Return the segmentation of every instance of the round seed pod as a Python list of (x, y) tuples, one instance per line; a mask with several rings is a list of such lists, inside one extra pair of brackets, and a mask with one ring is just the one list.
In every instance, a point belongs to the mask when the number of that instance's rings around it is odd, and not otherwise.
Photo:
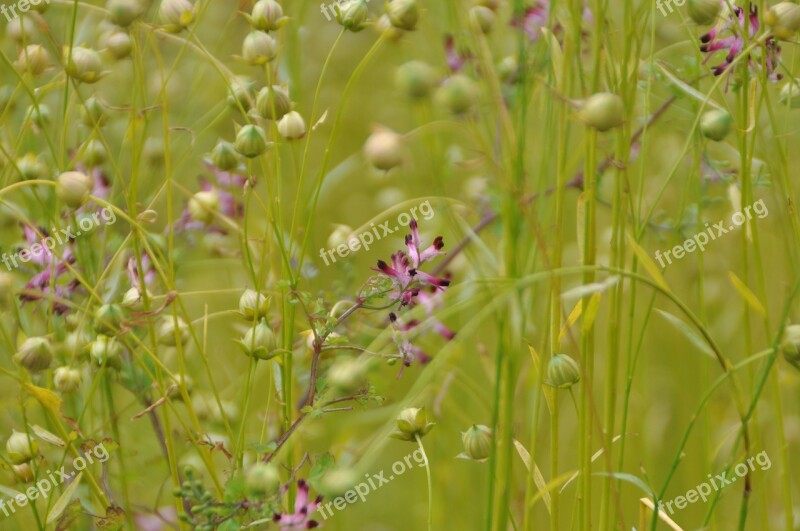
[(240, 105), (245, 112), (249, 110), (255, 98), (255, 82), (250, 78), (246, 76), (237, 76), (230, 81), (230, 92), (227, 98), (229, 105), (235, 109), (239, 109)]
[(800, 28), (800, 6), (791, 2), (781, 2), (771, 7), (767, 12), (765, 16), (765, 21), (771, 28), (774, 34), (778, 39), (787, 40), (791, 40), (797, 33)]
[(31, 337), (25, 340), (14, 356), (14, 361), (30, 372), (34, 373), (42, 371), (49, 368), (53, 358), (52, 349), (48, 339), (41, 337)]
[(75, 46), (71, 48), (65, 47), (63, 59), (67, 75), (78, 81), (90, 84), (95, 83), (101, 79), (102, 69), (102, 60), (98, 52), (92, 49), (81, 46)]
[(281, 5), (274, 0), (260, 0), (255, 3), (248, 19), (254, 29), (265, 31), (273, 31), (279, 29), (285, 19)]
[(220, 201), (218, 193), (213, 189), (208, 191), (201, 191), (194, 194), (188, 203), (188, 210), (192, 219), (208, 225), (215, 219), (220, 207)]
[(295, 111), (291, 111), (282, 117), (278, 124), (278, 131), (285, 140), (295, 140), (303, 138), (306, 135), (307, 131), (306, 125), (301, 115)]
[(688, 12), (691, 19), (696, 23), (700, 25), (706, 25), (711, 24), (716, 20), (720, 13), (722, 8), (722, 2), (719, 0), (688, 0)]
[(732, 121), (730, 114), (725, 111), (716, 109), (712, 109), (703, 114), (700, 121), (700, 129), (702, 134), (707, 138), (716, 141), (721, 141), (728, 135), (731, 129)]
[(89, 167), (92, 168), (102, 165), (107, 159), (107, 153), (102, 143), (96, 139), (92, 139), (87, 142), (82, 150), (81, 160)]
[(108, 0), (106, 4), (106, 8), (109, 13), (110, 21), (114, 24), (120, 27), (127, 27), (135, 21), (143, 13), (143, 8), (138, 0)]
[(246, 354), (259, 360), (268, 360), (273, 358), (277, 355), (276, 348), (276, 340), (273, 332), (266, 323), (264, 319), (261, 319), (258, 324), (250, 328), (239, 342)]
[(80, 109), (81, 121), (87, 128), (94, 128), (96, 124), (98, 126), (102, 126), (107, 121), (108, 117), (106, 113), (105, 108), (96, 97), (90, 97), (85, 101), (85, 105)]
[(117, 31), (109, 34), (106, 39), (105, 44), (111, 54), (115, 59), (120, 60), (129, 56), (132, 48), (132, 42), (130, 36), (126, 33), (122, 31)]
[(210, 154), (210, 158), (215, 167), (223, 171), (229, 171), (238, 167), (239, 163), (239, 158), (236, 152), (233, 144), (220, 140)]
[(263, 65), (273, 60), (277, 57), (278, 49), (277, 41), (266, 33), (259, 31), (253, 31), (248, 34), (243, 41), (242, 55), (246, 63), (253, 65)]
[(402, 136), (388, 129), (381, 128), (375, 131), (367, 140), (364, 146), (364, 154), (366, 159), (371, 165), (380, 170), (387, 171), (401, 164), (403, 159), (403, 141)]
[(23, 180), (39, 180), (48, 178), (49, 174), (49, 170), (48, 166), (32, 153), (27, 153), (22, 157), (16, 160), (16, 164)]
[(471, 8), (469, 14), (472, 25), (483, 33), (486, 34), (490, 33), (494, 25), (496, 17), (495, 12), (488, 7), (478, 5)]
[(434, 424), (428, 422), (427, 416), (425, 408), (407, 408), (402, 411), (395, 421), (396, 425), (395, 431), (390, 434), (390, 437), (402, 440), (411, 441), (415, 441), (417, 436), (421, 437), (430, 432)]
[(238, 153), (248, 158), (254, 158), (266, 152), (268, 145), (266, 140), (266, 136), (262, 128), (255, 125), (249, 124), (242, 127), (238, 132), (235, 143), (235, 148)]
[(249, 321), (266, 318), (268, 314), (270, 303), (270, 297), (251, 289), (246, 289), (239, 299), (239, 311), (243, 317)]
[(429, 97), (438, 81), (438, 77), (434, 68), (428, 64), (420, 61), (413, 60), (402, 65), (397, 69), (395, 77), (395, 82), (402, 92), (410, 98), (415, 99), (419, 99)]
[(580, 370), (578, 364), (570, 356), (563, 354), (555, 354), (548, 363), (546, 384), (553, 387), (565, 389), (570, 387), (580, 380)]
[(62, 393), (70, 393), (75, 391), (80, 387), (82, 380), (82, 376), (80, 370), (72, 367), (65, 366), (55, 369), (53, 379), (55, 388)]
[(292, 108), (292, 104), (288, 94), (282, 87), (275, 85), (271, 87), (265, 87), (260, 90), (256, 99), (256, 110), (261, 117), (271, 120), (279, 120), (285, 115), (290, 112)]
[(77, 209), (84, 205), (89, 199), (94, 188), (94, 182), (91, 176), (76, 171), (64, 172), (58, 177), (56, 189), (57, 197), (72, 209)]
[(194, 7), (189, 0), (162, 0), (160, 5), (159, 12), (160, 19), (164, 24), (166, 30), (173, 33), (177, 33), (188, 27), (193, 21), (195, 17)]
[(32, 460), (38, 453), (38, 443), (33, 437), (26, 433), (18, 432), (14, 430), (6, 443), (6, 449), (9, 458), (13, 464), (18, 465)]
[(622, 100), (619, 96), (609, 93), (598, 93), (591, 96), (584, 101), (578, 115), (580, 120), (584, 122), (587, 126), (591, 127), (601, 132), (605, 132), (621, 125), (624, 119), (624, 105)]
[(43, 46), (36, 44), (30, 44), (20, 50), (15, 66), (20, 73), (24, 73), (29, 72), (32, 76), (37, 77), (43, 73), (50, 65), (50, 59), (49, 54)]
[(122, 365), (122, 347), (115, 338), (99, 334), (91, 345), (89, 353), (92, 361), (96, 366), (101, 367), (105, 366), (116, 370), (120, 370)]
[(419, 19), (419, 10), (416, 0), (390, 0), (386, 6), (386, 12), (392, 25), (397, 28), (407, 31), (411, 31), (415, 30)]
[(368, 15), (368, 8), (365, 0), (348, 0), (334, 6), (335, 17), (337, 21), (343, 28), (352, 32), (358, 32), (365, 28)]
[(463, 456), (473, 460), (480, 461), (488, 459), (491, 450), (492, 436), (492, 430), (484, 425), (474, 425), (466, 431), (462, 433), (462, 441), (464, 448), (464, 452)]
[(479, 90), (476, 82), (470, 78), (462, 74), (455, 74), (444, 81), (436, 94), (437, 102), (446, 108), (450, 113), (458, 115), (464, 114), (471, 110), (478, 100), (479, 94)]

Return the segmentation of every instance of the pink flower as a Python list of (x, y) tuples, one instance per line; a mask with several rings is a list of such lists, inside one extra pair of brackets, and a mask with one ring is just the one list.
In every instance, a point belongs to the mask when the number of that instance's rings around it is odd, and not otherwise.
[(322, 500), (321, 496), (316, 497), (313, 501), (309, 502), (309, 488), (307, 484), (304, 480), (298, 480), (297, 484), (298, 488), (295, 501), (294, 513), (275, 514), (273, 518), (274, 522), (279, 524), (282, 529), (293, 530), (298, 530), (315, 528), (321, 525), (317, 522), (310, 517), (317, 509)]

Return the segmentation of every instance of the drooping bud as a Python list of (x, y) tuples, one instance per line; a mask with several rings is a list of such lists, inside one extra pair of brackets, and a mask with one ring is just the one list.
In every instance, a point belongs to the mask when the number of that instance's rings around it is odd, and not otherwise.
[(377, 33), (383, 37), (386, 40), (390, 42), (397, 42), (404, 36), (405, 32), (401, 29), (394, 26), (387, 14), (383, 14), (378, 19), (373, 26)]
[(255, 82), (250, 78), (246, 76), (238, 76), (230, 80), (230, 93), (227, 98), (229, 105), (237, 110), (239, 106), (246, 111), (250, 109), (255, 97)]
[(800, 324), (791, 324), (785, 328), (783, 337), (780, 348), (786, 360), (797, 369), (800, 370)]
[(16, 164), (21, 176), (23, 180), (39, 180), (48, 178), (49, 169), (45, 163), (39, 160), (37, 156), (32, 153), (27, 153), (22, 157), (16, 160)]
[(96, 139), (88, 140), (81, 149), (82, 152), (81, 159), (90, 169), (101, 165), (107, 160), (107, 153), (102, 143)]
[(108, 12), (112, 23), (120, 27), (127, 27), (141, 15), (143, 10), (142, 6), (138, 0), (108, 0), (106, 6)]
[(102, 60), (98, 52), (89, 48), (81, 46), (75, 46), (71, 48), (65, 46), (63, 59), (67, 75), (78, 81), (90, 84), (95, 83), (101, 79), (103, 73), (102, 68)]
[(401, 164), (403, 159), (403, 140), (402, 136), (388, 129), (383, 128), (379, 128), (368, 138), (364, 146), (364, 154), (367, 161), (377, 169), (387, 171)]
[(278, 130), (282, 137), (287, 140), (295, 140), (303, 138), (307, 132), (306, 125), (301, 115), (295, 111), (291, 111), (282, 117), (278, 124)]
[(570, 356), (563, 354), (555, 354), (548, 363), (546, 384), (552, 387), (566, 389), (580, 381), (580, 370), (578, 364)]
[(14, 430), (6, 443), (6, 451), (11, 462), (16, 465), (26, 463), (34, 458), (38, 453), (38, 444), (30, 434), (18, 432)]
[(273, 60), (277, 57), (278, 49), (278, 44), (271, 36), (266, 33), (259, 31), (253, 31), (248, 34), (243, 41), (242, 56), (245, 62), (252, 65), (263, 65)]
[(288, 19), (283, 16), (283, 8), (274, 0), (259, 0), (254, 5), (251, 13), (247, 18), (254, 29), (265, 31), (273, 31), (279, 29)]
[(122, 351), (122, 347), (115, 338), (101, 334), (96, 337), (95, 341), (91, 343), (90, 352), (90, 356), (94, 364), (99, 367), (105, 366), (117, 370), (121, 369), (122, 363), (121, 357)]
[(17, 465), (10, 465), (16, 477), (20, 483), (31, 483), (34, 479), (34, 472), (32, 468), (29, 463), (24, 463)]
[(731, 129), (732, 119), (729, 113), (723, 110), (716, 109), (712, 109), (703, 114), (700, 121), (700, 131), (705, 137), (715, 141), (721, 141), (727, 136)]
[(765, 21), (771, 28), (774, 34), (778, 39), (787, 40), (791, 40), (797, 33), (800, 28), (800, 5), (790, 2), (781, 2), (771, 7), (767, 12), (765, 16)]
[(436, 95), (437, 102), (446, 108), (450, 113), (458, 115), (467, 113), (477, 102), (479, 95), (479, 90), (475, 81), (468, 77), (462, 74), (455, 74), (444, 81), (438, 91)]
[(237, 134), (235, 145), (236, 151), (248, 158), (254, 158), (266, 152), (268, 146), (264, 130), (258, 126), (249, 124), (242, 127)]
[(239, 160), (233, 144), (220, 140), (211, 152), (210, 158), (215, 167), (223, 171), (229, 171), (235, 169), (239, 164)]
[(356, 359), (348, 358), (337, 360), (331, 367), (328, 372), (327, 381), (336, 390), (343, 394), (352, 393), (362, 388), (366, 383), (364, 363)]
[(244, 318), (250, 321), (261, 319), (267, 317), (270, 304), (270, 297), (251, 289), (246, 289), (239, 299), (239, 311)]
[(115, 336), (120, 330), (125, 317), (125, 311), (120, 305), (114, 304), (104, 304), (97, 309), (94, 318), (94, 328), (97, 333), (111, 336)]
[(72, 367), (65, 366), (57, 368), (54, 372), (53, 380), (55, 388), (62, 393), (70, 393), (75, 391), (80, 387), (82, 380), (82, 376), (80, 370)]
[(208, 191), (201, 191), (194, 194), (190, 199), (188, 203), (188, 210), (192, 219), (207, 225), (213, 221), (219, 211), (220, 205), (220, 201), (218, 193), (213, 189)]
[(105, 44), (108, 49), (114, 58), (118, 60), (124, 59), (130, 55), (132, 47), (132, 42), (130, 37), (126, 32), (120, 31), (116, 31), (111, 33), (106, 37)]
[(462, 442), (464, 446), (464, 452), (457, 457), (465, 459), (469, 459), (477, 461), (485, 461), (490, 455), (492, 439), (492, 430), (484, 425), (474, 425), (466, 431), (462, 433)]
[(64, 172), (58, 177), (56, 191), (58, 198), (71, 208), (76, 209), (86, 204), (89, 199), (94, 188), (94, 182), (91, 176), (76, 171)]
[(419, 12), (416, 0), (387, 0), (386, 7), (387, 14), (393, 26), (406, 31), (411, 31), (415, 30), (419, 19)]
[(700, 25), (706, 25), (711, 24), (716, 20), (720, 13), (722, 8), (722, 2), (719, 0), (688, 0), (688, 12), (691, 19), (696, 23)]
[(50, 65), (50, 58), (48, 52), (43, 46), (36, 44), (31, 44), (21, 49), (18, 55), (18, 59), (15, 63), (16, 69), (22, 73), (30, 72), (32, 76), (36, 77), (42, 74)]
[(189, 338), (189, 328), (185, 321), (179, 317), (175, 318), (171, 316), (163, 316), (158, 329), (158, 342), (163, 345), (173, 347), (177, 346), (178, 342), (185, 344)]
[(276, 466), (270, 463), (258, 462), (249, 468), (245, 475), (245, 488), (248, 498), (260, 499), (269, 497), (277, 493), (281, 484), (280, 474)]
[(84, 125), (89, 128), (94, 128), (95, 125), (100, 126), (106, 122), (108, 117), (102, 104), (94, 97), (90, 97), (85, 101), (85, 105), (81, 109), (81, 120)]
[(266, 119), (273, 120), (278, 120), (291, 111), (292, 104), (288, 94), (281, 86), (274, 85), (271, 87), (265, 87), (260, 90), (256, 100), (256, 108), (259, 115)]
[(275, 337), (273, 332), (266, 323), (263, 318), (259, 323), (249, 329), (243, 338), (238, 342), (244, 350), (245, 354), (260, 360), (268, 360), (274, 358), (278, 353), (275, 351), (276, 343)]
[(410, 441), (415, 441), (417, 436), (421, 437), (430, 432), (434, 424), (428, 422), (425, 408), (407, 408), (402, 411), (396, 420), (396, 428), (390, 435), (390, 437), (401, 440)]
[(53, 358), (52, 349), (49, 340), (43, 337), (30, 337), (24, 341), (14, 356), (14, 361), (32, 373), (39, 372), (49, 368)]
[(143, 291), (136, 287), (131, 287), (124, 295), (121, 304), (125, 307), (130, 309), (139, 311), (143, 309)]
[(397, 69), (395, 80), (400, 90), (410, 98), (415, 99), (425, 98), (430, 95), (438, 80), (436, 72), (434, 68), (428, 64), (420, 61), (413, 60), (402, 65)]
[(484, 6), (478, 5), (471, 8), (469, 14), (471, 22), (475, 28), (485, 34), (490, 33), (493, 27), (496, 18), (494, 10)]
[(336, 20), (344, 29), (353, 32), (358, 32), (365, 28), (368, 15), (368, 8), (365, 0), (346, 0), (345, 2), (337, 3), (333, 6)]
[(624, 105), (622, 99), (615, 94), (609, 93), (598, 93), (591, 96), (583, 102), (582, 106), (578, 114), (579, 119), (588, 126), (601, 132), (605, 132), (621, 125), (624, 120)]
[(178, 33), (189, 26), (193, 21), (195, 17), (194, 7), (189, 0), (162, 0), (159, 10), (159, 15), (161, 20), (164, 24), (166, 30), (172, 33)]

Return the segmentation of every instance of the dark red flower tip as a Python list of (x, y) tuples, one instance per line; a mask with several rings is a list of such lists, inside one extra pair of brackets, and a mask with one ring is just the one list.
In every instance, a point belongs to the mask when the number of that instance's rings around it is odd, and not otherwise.
[(323, 496), (322, 495), (318, 495), (315, 499), (314, 503), (319, 504), (322, 502), (323, 498)]
[(442, 279), (439, 284), (440, 286), (444, 287), (448, 287), (451, 283), (452, 282), (448, 279)]
[(416, 276), (417, 272), (417, 270), (415, 269), (409, 269), (408, 274), (412, 277)]
[(412, 242), (412, 235), (406, 235), (404, 240), (406, 245), (407, 245)]
[(388, 268), (388, 264), (385, 261), (381, 260), (378, 260), (377, 263), (378, 268), (385, 273)]
[(416, 219), (412, 219), (409, 224), (409, 227), (412, 231), (417, 229), (418, 227)]
[(444, 243), (443, 238), (442, 236), (437, 236), (434, 241), (433, 245), (435, 249), (440, 250), (444, 247)]
[(311, 520), (306, 524), (306, 528), (310, 529), (319, 527), (319, 523), (313, 520)]
[(305, 488), (306, 488), (306, 484), (305, 480), (301, 479), (297, 481), (298, 488), (302, 489)]
[(272, 518), (274, 522), (277, 522), (281, 520), (281, 515), (277, 514), (273, 514), (273, 518)]
[(389, 317), (390, 321), (393, 323), (397, 321), (397, 317), (395, 313), (394, 312), (390, 312)]
[(700, 41), (704, 43), (708, 43), (712, 38), (711, 34), (706, 34), (700, 37)]

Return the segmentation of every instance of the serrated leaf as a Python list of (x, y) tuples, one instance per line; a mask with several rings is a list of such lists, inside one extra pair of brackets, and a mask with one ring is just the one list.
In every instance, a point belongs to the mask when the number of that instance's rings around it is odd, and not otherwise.
[(47, 516), (46, 523), (49, 524), (53, 522), (60, 517), (67, 507), (79, 485), (82, 478), (83, 473), (81, 470), (78, 474), (67, 487), (62, 494), (54, 504)]
[(717, 358), (714, 353), (705, 341), (687, 324), (679, 318), (665, 311), (658, 309), (655, 310), (668, 321), (677, 329), (694, 345), (703, 353), (715, 359)]

